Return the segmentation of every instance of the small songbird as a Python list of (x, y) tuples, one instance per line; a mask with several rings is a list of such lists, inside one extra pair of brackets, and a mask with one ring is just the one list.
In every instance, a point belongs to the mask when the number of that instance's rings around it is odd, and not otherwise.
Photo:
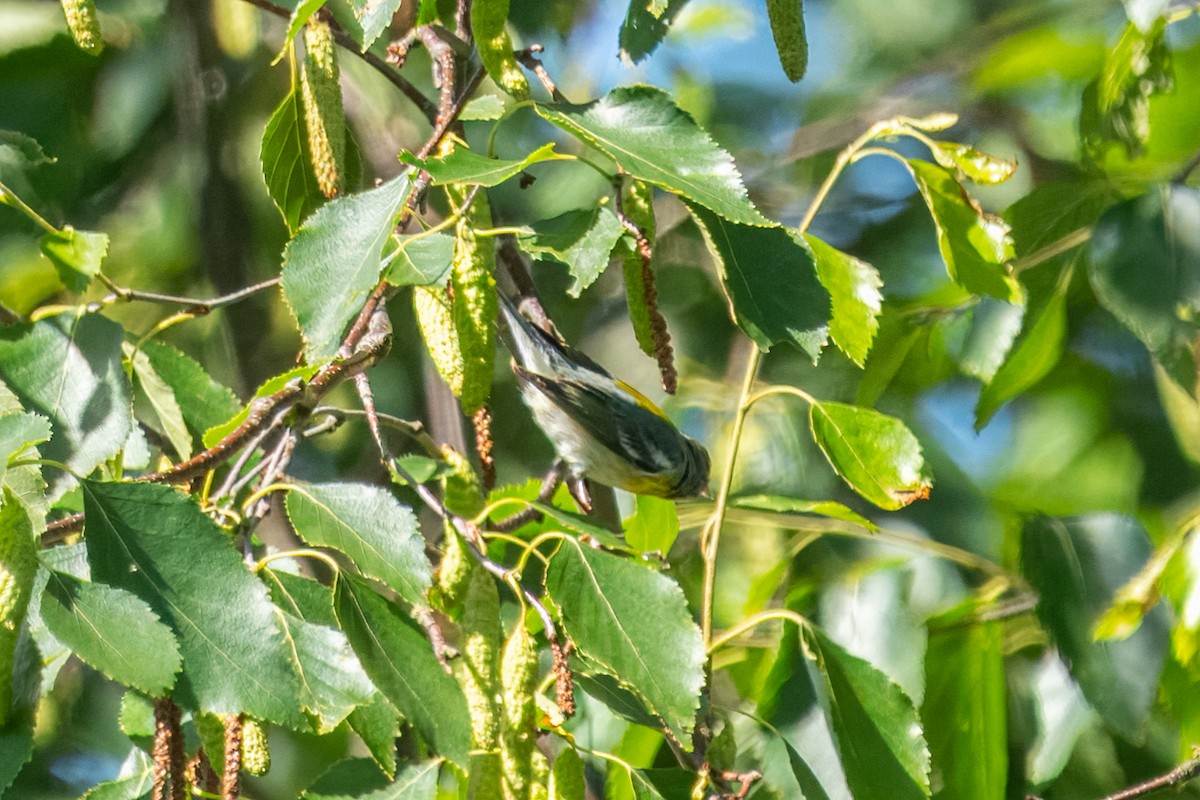
[(513, 357), (513, 366), (526, 404), (568, 468), (570, 478), (581, 483), (584, 476), (604, 484), (634, 493), (670, 498), (688, 497), (706, 493), (710, 467), (710, 455), (700, 443), (682, 434), (653, 402), (615, 377), (586, 355), (569, 347), (525, 318), (505, 295), (501, 294), (501, 336)]

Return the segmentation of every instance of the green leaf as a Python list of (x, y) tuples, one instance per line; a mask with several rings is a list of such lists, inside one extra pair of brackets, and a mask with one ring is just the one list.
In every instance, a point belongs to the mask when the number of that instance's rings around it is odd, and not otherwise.
[(489, 157), (463, 146), (457, 147), (445, 155), (435, 156), (422, 160), (407, 151), (401, 151), (399, 158), (404, 163), (429, 172), (435, 184), (469, 184), (491, 187), (509, 180), (531, 165), (545, 161), (562, 160), (570, 158), (554, 152), (554, 143), (547, 143), (520, 160), (508, 160)]
[[(968, 312), (941, 326), (939, 332), (946, 337), (946, 347), (962, 373), (977, 378), (985, 384), (989, 383), (1002, 364), (1021, 328), (1026, 307), (1011, 304), (985, 296)], [(962, 340), (956, 341), (960, 333)]]
[(649, 86), (618, 87), (601, 99), (583, 105), (563, 104), (534, 106), (539, 115), (608, 156), (626, 173), (697, 203), (732, 222), (755, 226), (771, 224), (751, 203), (732, 157), (695, 123), (691, 116), (677, 107), (666, 92)]
[(1098, 301), (1146, 345), (1180, 387), (1194, 393), (1197, 371), (1193, 348), (1198, 327), (1195, 315), (1200, 309), (1200, 190), (1168, 183), (1110, 208), (1096, 224), (1092, 234), (1089, 276)]
[(23, 454), (27, 449), (50, 439), (51, 435), (51, 426), (49, 420), (37, 414), (24, 412), (0, 414), (0, 482), (5, 476), (9, 461)]
[[(119, 325), (93, 313), (80, 316), (61, 314), (34, 323), (0, 327), (0, 377), (19, 398), (24, 408), (42, 413), (52, 421), (53, 437), (41, 450), (45, 458), (62, 461), (76, 474), (86, 474), (121, 450), (129, 434), (132, 420), (129, 382), (122, 366), (121, 346), (123, 331)], [(56, 472), (49, 482), (48, 496), (53, 502), (75, 483), (69, 474)]]
[(125, 343), (122, 350), (130, 360), (133, 375), (136, 380), (135, 388), (139, 390), (148, 402), (162, 432), (181, 461), (190, 460), (192, 453), (192, 438), (184, 419), (183, 413), (175, 393), (156, 371), (148, 356), (144, 352), (134, 349), (132, 345)]
[(81, 800), (138, 800), (150, 794), (154, 781), (154, 761), (138, 747), (132, 747), (116, 779), (102, 783), (90, 789), (82, 796)]
[(668, 554), (679, 533), (679, 524), (675, 503), (669, 500), (645, 495), (637, 495), (635, 499), (635, 513), (624, 521), (624, 535), (629, 545), (638, 551)]
[(668, 32), (672, 22), (686, 4), (688, 0), (631, 0), (619, 35), (620, 55), (636, 64), (656, 49)]
[(470, 741), (470, 722), (465, 698), (457, 682), (444, 671), (424, 634), (393, 605), (375, 592), (365, 580), (346, 572), (340, 572), (334, 590), (334, 601), (337, 618), (369, 677), (437, 753), (461, 767), (466, 766)]
[(922, 333), (922, 329), (910, 315), (899, 313), (890, 313), (883, 316), (879, 331), (865, 365), (863, 375), (855, 399), (857, 405), (866, 407), (873, 406), (899, 372)]
[(818, 629), (805, 626), (803, 638), (823, 678), (827, 712), (837, 743), (847, 782), (855, 800), (898, 800), (929, 797), (930, 757), (916, 710), (897, 684), (871, 665), (845, 651)]
[(598, 205), (591, 209), (572, 210), (556, 217), (533, 224), (531, 233), (516, 235), (517, 243), (525, 252), (534, 257), (547, 256), (567, 266), (574, 281), (568, 292), (572, 297), (577, 297), (600, 276), (609, 263), (611, 252), (625, 231), (613, 210), (604, 205)]
[(185, 666), (172, 694), (185, 706), (212, 713), (245, 713), (258, 719), (296, 727), (305, 724), (300, 712), (298, 679), (292, 667), (292, 651), (283, 636), (276, 611), (263, 584), (253, 576), (227, 537), (188, 496), (166, 486), (144, 483), (105, 483), (85, 480), (83, 488), (88, 554), (93, 580), (132, 592), (143, 600), (175, 631)]
[(767, 7), (770, 25), (781, 65), (787, 78), (794, 83), (802, 79), (807, 70), (808, 60), (808, 51), (803, 14), (803, 0), (768, 0)]
[(34, 736), (33, 723), (25, 725), (10, 724), (0, 731), (0, 794), (5, 793), (22, 769), (30, 760), (33, 754)]
[(226, 421), (207, 430), (202, 438), (205, 447), (211, 448), (246, 422), (255, 400), (268, 397), (283, 389), (293, 381), (306, 381), (318, 372), (322, 363), (315, 363), (294, 368), (286, 372), (268, 379), (256, 390), (254, 397), (233, 416)]
[(40, 612), (46, 627), (87, 664), (117, 682), (153, 696), (165, 696), (174, 684), (181, 665), (179, 646), (172, 632), (143, 600), (123, 589), (82, 580), (65, 573), (52, 571), (41, 601)]
[(358, 313), (381, 274), (381, 250), (391, 235), (394, 222), (408, 197), (411, 183), (407, 172), (372, 190), (336, 198), (312, 214), (285, 248), (282, 278), (284, 295), (297, 320), (305, 341), (308, 360), (331, 356), (336, 352), (345, 328)]
[(692, 729), (704, 678), (704, 646), (680, 588), (672, 579), (636, 562), (566, 539), (552, 558), (546, 574), (546, 589), (557, 604), (564, 628), (582, 655), (641, 697), (683, 747), (690, 750)]
[(874, 532), (880, 530), (876, 524), (840, 503), (832, 501), (811, 501), (775, 495), (754, 495), (731, 498), (730, 503), (731, 507), (761, 510), (789, 514), (812, 514), (853, 523)]
[(765, 739), (760, 763), (760, 767), (765, 785), (775, 790), (780, 798), (805, 798), (805, 800), (829, 800), (830, 796), (799, 752), (776, 730), (768, 728), (763, 731)]
[(1051, 371), (1060, 359), (1065, 347), (1067, 321), (1065, 283), (1060, 291), (1056, 291), (1024, 337), (997, 371), (989, 383), (984, 386), (977, 404), (975, 426), (978, 431), (986, 426), (994, 414), (1006, 403), (1031, 388)]
[(1016, 172), (1017, 162), (1001, 159), (982, 152), (968, 145), (954, 142), (935, 141), (930, 150), (936, 162), (942, 166), (956, 171), (975, 183), (989, 185), (1001, 183), (1009, 179)]
[[(260, 161), (268, 193), (281, 213), (290, 234), (295, 234), (306, 217), (322, 205), (326, 199), (320, 189), (312, 167), (312, 160), (305, 127), (300, 93), (293, 88), (273, 112), (264, 130), (260, 153)], [(305, 23), (295, 21), (305, 7), (314, 5), (311, 0), (298, 6), (293, 16), (293, 25), (297, 29), (286, 38), (289, 42)]]
[(1114, 728), (1133, 740), (1139, 739), (1156, 696), (1158, 680), (1168, 648), (1168, 624), (1166, 610), (1158, 606), (1146, 614), (1141, 626), (1129, 638), (1119, 641), (1093, 641), (1092, 624), (1108, 607), (1114, 594), (1134, 575), (1152, 554), (1147, 534), (1134, 519), (1116, 514), (1095, 514), (1069, 518), (1034, 517), (1023, 528), (1021, 562), (1022, 571), (1039, 595), (1037, 614), (1052, 636), (1088, 700)]
[(870, 409), (830, 402), (813, 403), (810, 414), (810, 423), (814, 438), (835, 470), (851, 488), (876, 505), (887, 510), (896, 510), (928, 495), (932, 483), (925, 473), (920, 444), (914, 435), (900, 420)]
[(365, 53), (391, 22), (403, 0), (345, 0), (345, 2), (330, 3), (329, 7), (335, 19), (346, 31), (359, 47)]
[(356, 708), (351, 712), (347, 720), (351, 728), (362, 740), (380, 770), (390, 777), (394, 777), (397, 767), (396, 740), (401, 734), (399, 712), (381, 693), (376, 692), (371, 701)]
[[(943, 616), (934, 621), (925, 657), (926, 689), (921, 714), (937, 780), (934, 784), (940, 787), (934, 796), (940, 799), (1004, 800), (1008, 773), (1007, 728), (1007, 691), (1001, 623), (953, 619)], [(947, 625), (939, 630), (938, 623)]]
[[(302, 705), (316, 717), (314, 728), (319, 733), (326, 733), (337, 727), (356, 707), (369, 702), (379, 693), (366, 675), (344, 634), (336, 628), (331, 590), (315, 581), (286, 573), (269, 571), (271, 592), (276, 604), (282, 611), (280, 617), (294, 653), (293, 662), (300, 680)], [(394, 760), (389, 774), (394, 773)]]
[(831, 305), (830, 295), (819, 281), (813, 252), (795, 232), (781, 227), (759, 227), (735, 224), (697, 205), (689, 205), (716, 263), (734, 322), (765, 351), (778, 342), (789, 342), (799, 347), (816, 362), (827, 339)]
[(109, 240), (107, 234), (77, 230), (68, 225), (61, 230), (43, 235), (39, 241), (40, 249), (56, 268), (60, 279), (71, 292), (84, 292), (100, 270), (102, 262), (107, 254)]
[(842, 252), (813, 236), (805, 234), (815, 265), (818, 278), (830, 295), (832, 303), (832, 317), (829, 328), (831, 337), (837, 346), (857, 365), (863, 366), (879, 326), (878, 318), (882, 310), (883, 297), (879, 290), (883, 284), (878, 272), (873, 266)]
[(418, 286), (445, 285), (450, 276), (454, 246), (454, 237), (440, 233), (426, 235), (420, 234), (399, 237), (399, 246), (388, 258), (383, 277), (393, 286), (414, 285)]
[(915, 159), (904, 159), (933, 218), (940, 251), (952, 279), (966, 289), (976, 294), (986, 294), (1017, 305), (1023, 302), (1023, 291), (1013, 274), (1008, 263), (1013, 257), (1013, 247), (1007, 224), (1002, 219), (984, 213), (967, 194), (952, 172), (939, 165)]
[(1132, 23), (1127, 26), (1121, 38), (1107, 55), (1099, 78), (1085, 89), (1079, 125), (1085, 154), (1092, 162), (1102, 162), (1110, 142), (1122, 143), (1131, 159), (1143, 155), (1150, 132), (1150, 98), (1155, 94), (1167, 92), (1174, 88), (1171, 54), (1166, 42), (1167, 20), (1160, 15), (1145, 31)]
[(365, 484), (331, 483), (294, 486), (285, 499), (288, 516), (299, 537), (312, 546), (333, 548), (348, 555), (362, 574), (379, 580), (394, 590), (411, 605), (426, 605), (425, 594), (431, 584), (431, 566), (424, 552), (424, 540), (420, 533), (416, 517), (410, 509), (400, 504), (386, 489)]
[(214, 379), (198, 362), (166, 343), (153, 339), (143, 343), (141, 348), (154, 370), (173, 392), (176, 398), (187, 398), (180, 407), (184, 420), (197, 439), (209, 429), (234, 417), (241, 409), (241, 404), (231, 390)]
[(1010, 226), (1016, 254), (1020, 257), (1028, 256), (1059, 241), (1070, 234), (1091, 227), (1100, 216), (1117, 199), (1112, 186), (1107, 181), (1097, 180), (1072, 179), (1041, 184), (1017, 201), (1003, 213)]
[(441, 762), (437, 760), (408, 765), (391, 781), (382, 775), (370, 759), (360, 758), (337, 762), (324, 773), (307, 789), (300, 795), (300, 800), (433, 800), (437, 793), (439, 771)]

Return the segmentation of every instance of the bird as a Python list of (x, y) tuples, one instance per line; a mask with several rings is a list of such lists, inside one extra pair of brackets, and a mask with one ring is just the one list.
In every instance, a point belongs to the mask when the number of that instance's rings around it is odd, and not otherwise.
[[(569, 486), (583, 487), (584, 478), (637, 494), (669, 498), (683, 498), (706, 494), (711, 464), (709, 453), (701, 443), (681, 433), (658, 406), (580, 351), (569, 346), (527, 319), (504, 293), (500, 292), (500, 337), (512, 355), (512, 366), (526, 404), (566, 467)], [(585, 489), (581, 505), (589, 505)]]

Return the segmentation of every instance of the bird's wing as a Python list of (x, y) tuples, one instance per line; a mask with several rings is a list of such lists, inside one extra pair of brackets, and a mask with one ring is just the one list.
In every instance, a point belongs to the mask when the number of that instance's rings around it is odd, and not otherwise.
[(659, 474), (679, 469), (682, 459), (683, 438), (676, 428), (647, 401), (649, 408), (622, 397), (615, 389), (607, 391), (598, 386), (575, 380), (551, 380), (516, 366), (517, 374), (567, 413), (595, 439), (612, 452), (623, 457), (639, 470), (651, 474)]

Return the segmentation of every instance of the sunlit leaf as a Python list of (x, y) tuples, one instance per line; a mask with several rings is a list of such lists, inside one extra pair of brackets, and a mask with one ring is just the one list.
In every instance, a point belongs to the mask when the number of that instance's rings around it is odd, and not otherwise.
[(568, 292), (575, 298), (596, 280), (608, 265), (613, 248), (624, 232), (624, 228), (614, 212), (606, 206), (598, 205), (591, 209), (569, 211), (554, 218), (533, 223), (530, 233), (517, 234), (517, 242), (523, 251), (535, 257), (549, 257), (567, 266), (574, 281)]
[(62, 572), (51, 572), (40, 606), (41, 617), (49, 630), (87, 664), (117, 682), (137, 689), (151, 696), (163, 696), (171, 689), (181, 665), (179, 646), (172, 632), (146, 603), (131, 593), (115, 587), (84, 581)]
[(434, 156), (422, 160), (407, 151), (401, 151), (399, 158), (402, 162), (429, 172), (435, 184), (468, 184), (492, 187), (511, 179), (529, 166), (541, 162), (569, 158), (554, 152), (554, 143), (546, 143), (522, 159), (510, 160), (489, 157), (463, 146), (456, 147), (446, 154)]
[(338, 621), (371, 679), (437, 753), (461, 767), (466, 767), (470, 737), (470, 724), (465, 697), (456, 681), (444, 671), (424, 634), (391, 603), (378, 594), (365, 580), (346, 572), (341, 572), (335, 585), (334, 600)]
[(441, 233), (400, 237), (400, 242), (395, 252), (391, 254), (383, 276), (393, 286), (413, 285), (418, 286), (445, 285), (449, 279), (453, 255), (454, 237)]
[(631, 0), (619, 36), (621, 55), (636, 64), (654, 51), (668, 32), (671, 23), (687, 3), (687, 0)]
[(100, 271), (102, 262), (108, 252), (109, 240), (107, 234), (78, 230), (66, 225), (62, 230), (44, 234), (39, 241), (41, 251), (55, 267), (61, 280), (70, 291), (83, 292)]
[(935, 161), (943, 167), (956, 170), (973, 182), (986, 185), (998, 184), (1008, 180), (1017, 169), (1017, 162), (998, 158), (961, 143), (939, 141), (930, 149)]
[(816, 237), (805, 233), (805, 238), (811, 250), (820, 282), (830, 294), (832, 302), (832, 316), (829, 326), (830, 335), (836, 345), (856, 364), (863, 366), (878, 328), (883, 298), (879, 290), (883, 285), (877, 270), (869, 264), (834, 248)]
[(964, 288), (976, 294), (986, 294), (1011, 303), (1022, 303), (1024, 293), (1007, 263), (1013, 258), (1013, 247), (1007, 224), (1002, 219), (986, 214), (966, 192), (950, 171), (939, 165), (915, 159), (903, 160), (908, 167), (933, 218), (940, 251), (952, 278)]
[(722, 286), (728, 299), (731, 316), (742, 330), (764, 351), (781, 342), (789, 342), (799, 347), (815, 362), (827, 339), (831, 305), (830, 293), (819, 282), (813, 253), (804, 241), (793, 231), (779, 227), (760, 227), (733, 223), (697, 205), (690, 205), (690, 209), (699, 224), (718, 268)]
[(690, 750), (692, 728), (704, 681), (704, 647), (679, 585), (666, 576), (631, 560), (565, 540), (551, 560), (546, 576), (546, 588), (560, 610), (563, 626), (581, 653), (640, 696), (654, 713), (660, 716), (681, 745)]
[(180, 405), (183, 419), (198, 440), (208, 429), (229, 420), (239, 412), (241, 405), (234, 393), (227, 387), (215, 380), (201, 364), (173, 347), (159, 340), (151, 340), (143, 343), (140, 352), (144, 353), (156, 373), (170, 387), (176, 398), (186, 399)]
[(297, 485), (287, 494), (286, 505), (288, 516), (298, 535), (310, 545), (334, 548), (350, 557), (362, 574), (380, 580), (413, 605), (425, 605), (425, 593), (431, 585), (431, 566), (424, 552), (425, 541), (420, 534), (416, 517), (410, 509), (401, 505), (386, 489), (366, 484), (342, 483)]
[(1065, 291), (1055, 293), (1036, 318), (1028, 332), (1020, 341), (989, 382), (983, 387), (976, 409), (975, 425), (977, 430), (984, 428), (995, 413), (1006, 403), (1031, 388), (1050, 372), (1061, 357), (1065, 346), (1067, 321)]
[[(24, 407), (50, 418), (54, 437), (40, 449), (45, 458), (62, 461), (76, 474), (88, 474), (99, 464), (116, 454), (125, 443), (132, 424), (130, 385), (123, 368), (121, 349), (123, 330), (119, 325), (94, 313), (80, 316), (61, 314), (34, 323), (0, 327), (0, 378), (19, 397)], [(54, 501), (75, 483), (71, 475), (57, 471), (49, 479), (48, 497)]]
[(1008, 766), (1008, 753), (1005, 732), (1007, 724), (1007, 692), (1001, 623), (958, 619), (951, 613), (932, 620), (928, 648), (925, 655), (926, 687), (921, 713), (933, 765), (934, 785), (940, 787), (933, 795), (939, 799), (972, 798), (976, 800), (1005, 800)]
[(656, 552), (668, 554), (679, 533), (679, 523), (675, 505), (672, 501), (646, 495), (637, 495), (635, 502), (635, 513), (624, 521), (624, 535), (630, 546), (643, 552)]
[[(312, 168), (312, 160), (305, 129), (301, 97), (298, 91), (292, 89), (271, 115), (264, 130), (260, 153), (260, 160), (268, 193), (281, 213), (290, 233), (295, 233), (306, 218), (325, 201)], [(297, 7), (297, 16), (305, 6), (315, 5), (312, 0)], [(302, 21), (296, 28), (296, 33), (303, 25)]]
[[(135, 387), (146, 400), (153, 411), (151, 424), (162, 432), (181, 462), (192, 457), (192, 437), (185, 422), (180, 402), (171, 386), (161, 377), (146, 354), (126, 343), (123, 350), (129, 359), (133, 375), (136, 380)], [(185, 403), (191, 399), (184, 396)]]
[(662, 90), (647, 86), (618, 87), (601, 99), (582, 105), (536, 105), (536, 110), (542, 117), (607, 155), (626, 173), (701, 205), (731, 222), (754, 226), (771, 224), (751, 203), (731, 155), (716, 144), (708, 134)]
[(837, 403), (813, 403), (810, 414), (811, 426), (814, 438), (838, 474), (859, 494), (881, 508), (895, 510), (928, 496), (932, 483), (927, 476), (919, 442), (902, 421), (870, 409)]
[(297, 727), (305, 723), (299, 712), (299, 685), (277, 615), (264, 585), (253, 575), (228, 538), (190, 498), (169, 487), (146, 483), (103, 483), (87, 480), (83, 485), (89, 560), (93, 579), (126, 590), (141, 598), (176, 633), (184, 666), (173, 693), (183, 704), (212, 713), (245, 713), (259, 719)]
[(438, 776), (441, 762), (436, 760), (408, 765), (396, 775), (394, 780), (387, 779), (370, 759), (357, 758), (337, 762), (327, 770), (308, 788), (301, 794), (299, 800), (433, 800), (437, 793)]
[(754, 495), (735, 497), (730, 500), (730, 505), (737, 508), (757, 509), (790, 514), (812, 514), (853, 523), (872, 531), (877, 531), (879, 526), (840, 503), (832, 501), (811, 501), (775, 495)]
[(307, 356), (310, 361), (335, 354), (346, 327), (358, 313), (381, 274), (381, 252), (392, 231), (393, 224), (409, 195), (410, 180), (407, 172), (376, 188), (362, 193), (339, 196), (311, 215), (285, 248), (282, 276), (284, 294), (305, 339)]

